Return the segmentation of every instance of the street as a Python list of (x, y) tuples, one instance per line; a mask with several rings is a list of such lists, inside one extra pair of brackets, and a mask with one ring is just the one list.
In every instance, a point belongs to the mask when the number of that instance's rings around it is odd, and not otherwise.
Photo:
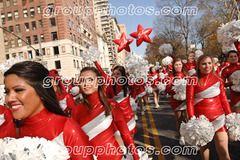
[[(179, 138), (178, 134), (176, 130), (176, 123), (174, 114), (170, 106), (170, 95), (167, 99), (166, 95), (160, 95), (160, 108), (156, 109), (154, 107), (153, 97), (151, 95), (148, 101), (148, 105), (146, 107), (147, 109), (142, 117), (141, 112), (139, 108), (137, 113), (138, 117), (137, 125), (138, 131), (135, 135), (134, 139), (137, 146), (144, 146), (149, 156), (153, 157), (153, 160), (201, 160), (200, 152), (195, 150), (195, 148), (190, 146), (179, 146)], [(239, 160), (240, 154), (239, 149), (240, 151), (240, 142), (229, 142), (229, 148), (230, 156), (232, 160)], [(210, 160), (217, 160), (219, 159), (214, 145), (213, 140), (210, 145)]]

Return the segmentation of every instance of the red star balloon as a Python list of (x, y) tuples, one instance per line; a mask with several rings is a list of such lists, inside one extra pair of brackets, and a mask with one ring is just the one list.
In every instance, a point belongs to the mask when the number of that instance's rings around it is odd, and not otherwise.
[(120, 39), (116, 39), (112, 41), (117, 44), (118, 46), (119, 44), (118, 51), (119, 52), (120, 52), (124, 49), (129, 52), (131, 52), (129, 45), (135, 40), (133, 39), (127, 39), (125, 34), (123, 32)]
[(150, 43), (151, 43), (151, 38), (150, 40), (149, 35), (152, 31), (152, 28), (150, 28), (144, 29), (139, 23), (138, 27), (138, 31), (136, 32), (131, 33), (130, 36), (132, 36), (132, 37), (137, 39), (137, 43), (136, 41), (137, 47), (140, 46), (143, 41)]

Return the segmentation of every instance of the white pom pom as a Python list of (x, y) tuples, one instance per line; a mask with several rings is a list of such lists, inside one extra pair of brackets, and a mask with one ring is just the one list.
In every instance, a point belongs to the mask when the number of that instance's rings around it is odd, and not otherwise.
[(213, 62), (216, 63), (218, 62), (218, 58), (214, 57), (216, 58), (213, 58)]
[(231, 50), (235, 50), (236, 51), (235, 45), (233, 44), (230, 46), (224, 46), (222, 47), (222, 51), (225, 55), (226, 54)]
[(173, 82), (174, 86), (171, 88), (175, 91), (175, 95), (173, 97), (174, 99), (183, 101), (184, 100), (186, 99), (186, 87), (187, 81), (184, 79), (175, 79), (174, 84)]
[(172, 44), (163, 44), (159, 47), (159, 51), (161, 55), (166, 56), (171, 55), (173, 51), (173, 49), (171, 45)]
[(153, 92), (153, 88), (150, 86), (148, 86), (147, 89), (147, 93), (150, 94)]
[(228, 130), (229, 139), (232, 140), (236, 141), (240, 141), (240, 114), (238, 113), (232, 113), (227, 115), (225, 120), (226, 124), (225, 125)]
[(191, 145), (197, 145), (204, 146), (208, 143), (211, 142), (214, 136), (215, 132), (214, 128), (211, 122), (203, 115), (202, 114), (199, 118), (193, 117), (186, 123), (182, 122), (180, 128), (180, 134), (184, 137), (185, 141), (186, 142)]
[(157, 86), (157, 87), (160, 93), (161, 92), (166, 90), (166, 85), (162, 84), (164, 83), (159, 83)]
[(170, 65), (173, 61), (172, 57), (168, 56), (163, 59), (162, 60), (162, 64), (165, 66)]
[(72, 96), (74, 96), (78, 95), (80, 90), (79, 91), (79, 87), (76, 86), (74, 87), (70, 90)]
[(237, 41), (240, 40), (240, 20), (234, 20), (230, 22), (225, 24), (222, 24), (221, 27), (218, 28), (217, 32), (217, 36), (218, 42), (222, 44), (222, 45), (227, 47), (231, 47), (232, 44)]
[(137, 110), (138, 106), (136, 102), (135, 104), (135, 100), (131, 97), (130, 98), (130, 104), (133, 112)]
[(166, 75), (167, 74), (161, 73), (159, 73), (159, 75), (160, 79), (164, 79)]
[(5, 62), (0, 65), (0, 69), (2, 73), (3, 74), (15, 64), (21, 62), (25, 61), (25, 59), (19, 56), (15, 58), (11, 58), (9, 59)]
[[(137, 149), (138, 155), (140, 159), (138, 160), (152, 160), (152, 158), (147, 156), (149, 155), (144, 151), (139, 150), (141, 149)], [(123, 159), (124, 160), (134, 160), (132, 155), (128, 153), (128, 154), (125, 155)]]
[(92, 46), (90, 46), (88, 50), (87, 49), (84, 55), (83, 54), (83, 59), (85, 63), (89, 64), (93, 64), (92, 63), (99, 60), (100, 53), (98, 49)]
[(232, 90), (236, 92), (240, 92), (240, 70), (235, 71), (234, 74), (233, 72), (229, 78), (231, 82), (232, 80), (233, 85), (231, 87)]
[(183, 59), (182, 61), (183, 63), (187, 63), (187, 60)]
[(196, 50), (195, 53), (195, 60), (197, 60), (202, 54), (203, 56), (203, 52), (200, 50)]
[(34, 138), (28, 137), (17, 139), (6, 137), (8, 138), (1, 139), (0, 142), (0, 159), (12, 159), (13, 156), (15, 158), (13, 159), (22, 160), (36, 160), (34, 159), (41, 160), (66, 160), (70, 158), (67, 148), (59, 145), (51, 141), (49, 141), (43, 138), (39, 138), (35, 137)]

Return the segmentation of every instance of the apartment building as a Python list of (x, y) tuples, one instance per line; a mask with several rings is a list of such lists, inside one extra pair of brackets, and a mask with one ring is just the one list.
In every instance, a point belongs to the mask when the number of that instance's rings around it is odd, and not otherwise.
[[(4, 31), (4, 44), (6, 52), (5, 54), (6, 60), (12, 57), (21, 56), (28, 60), (38, 61), (45, 65), (49, 69), (57, 69), (61, 75), (63, 75), (71, 77), (78, 76), (81, 69), (85, 64), (82, 57), (88, 47), (91, 46), (98, 47), (97, 34), (95, 26), (95, 21), (93, 12), (88, 12), (88, 8), (93, 8), (93, 0), (0, 0), (2, 27), (11, 32)], [(80, 8), (83, 12), (78, 12)]]

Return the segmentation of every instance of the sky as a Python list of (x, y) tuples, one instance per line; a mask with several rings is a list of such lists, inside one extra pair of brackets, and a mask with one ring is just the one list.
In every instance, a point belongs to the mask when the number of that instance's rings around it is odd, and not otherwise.
[[(144, 29), (149, 28), (153, 28), (153, 23), (156, 17), (155, 12), (157, 9), (156, 5), (155, 0), (109, 0), (110, 8), (110, 15), (116, 17), (116, 18), (119, 24), (125, 24), (125, 25), (127, 32), (127, 38), (132, 38), (130, 34), (137, 31), (137, 27), (139, 23), (142, 25)], [(137, 53), (136, 54), (144, 56), (145, 51), (147, 47), (147, 43), (143, 42), (138, 48), (136, 45), (136, 39), (134, 39), (134, 41), (130, 44), (131, 52), (135, 51)], [(151, 40), (154, 36), (154, 29), (150, 35)]]

